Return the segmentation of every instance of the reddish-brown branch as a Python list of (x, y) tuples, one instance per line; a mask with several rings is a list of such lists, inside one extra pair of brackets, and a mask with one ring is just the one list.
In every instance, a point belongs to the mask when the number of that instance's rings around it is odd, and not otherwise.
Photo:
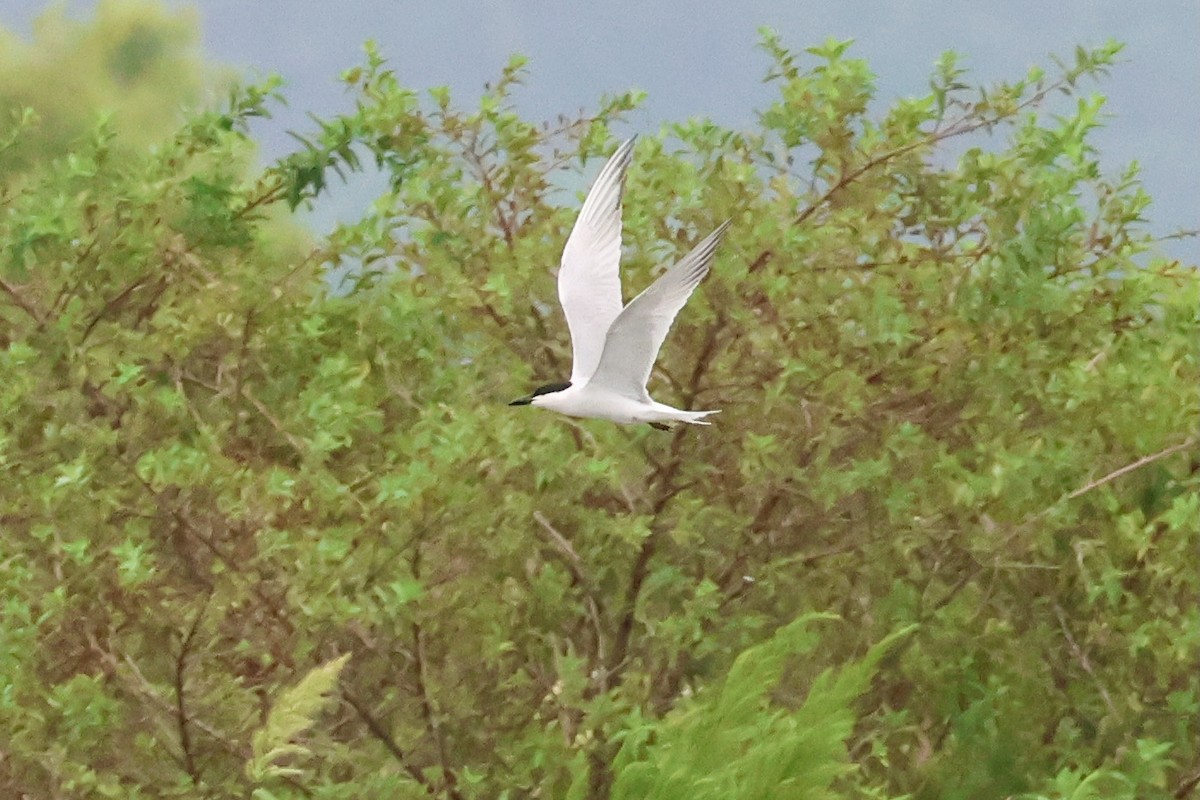
[(44, 319), (40, 312), (24, 296), (15, 286), (0, 278), (0, 290), (3, 290), (12, 300), (14, 304), (34, 320), (39, 326), (44, 323)]
[(176, 705), (176, 717), (184, 766), (194, 786), (198, 786), (201, 781), (193, 751), (190, 733), (190, 720), (187, 708), (185, 691), (187, 663), (191, 648), (204, 615), (210, 595), (205, 600), (183, 638), (175, 662), (174, 684)]
[(423, 773), (410, 763), (405, 754), (393, 737), (382, 724), (368, 709), (365, 703), (349, 690), (343, 689), (341, 695), (348, 705), (354, 710), (373, 737), (377, 739), (407, 774), (430, 794), (434, 794), (436, 790)]
[(106, 302), (99, 311), (95, 313), (84, 328), (80, 341), (85, 343), (98, 323), (120, 306), (136, 291), (147, 284), (150, 276), (141, 276), (128, 285)]

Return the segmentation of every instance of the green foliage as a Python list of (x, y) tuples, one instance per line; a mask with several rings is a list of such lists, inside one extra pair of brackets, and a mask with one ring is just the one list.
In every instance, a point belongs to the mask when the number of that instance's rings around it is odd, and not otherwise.
[(873, 647), (862, 662), (845, 667), (836, 677), (827, 669), (813, 680), (801, 705), (793, 710), (772, 710), (771, 694), (777, 691), (788, 660), (798, 653), (809, 654), (819, 641), (808, 629), (814, 618), (805, 616), (787, 624), (764, 643), (750, 647), (736, 658), (724, 680), (710, 689), (714, 696), (673, 712), (661, 721), (645, 722), (627, 732), (614, 764), (615, 780), (611, 796), (617, 800), (685, 798), (738, 798), (753, 799), (829, 797), (833, 780), (849, 771), (845, 741), (851, 735), (855, 719), (852, 703), (866, 689), (877, 662), (895, 636)]
[(196, 104), (205, 85), (211, 87), (217, 78), (200, 61), (198, 32), (193, 14), (169, 11), (160, 3), (149, 0), (102, 0), (95, 9), (95, 19), (87, 24), (70, 20), (63, 4), (52, 5), (35, 23), (33, 40), (27, 43), (0, 29), (0, 121), (33, 110), (39, 119), (36, 137), (23, 137), (18, 147), (0, 149), (0, 176), (23, 170), (37, 161), (68, 153), (78, 139), (87, 135), (98, 110), (111, 115), (119, 151), (141, 150), (172, 133), (179, 124), (181, 108)]
[(252, 780), (261, 781), (268, 777), (299, 776), (305, 773), (296, 767), (283, 766), (278, 763), (281, 759), (309, 756), (311, 751), (294, 740), (313, 725), (317, 714), (330, 703), (329, 693), (335, 688), (339, 675), (349, 659), (347, 654), (311, 670), (294, 686), (284, 691), (273, 704), (264, 726), (253, 734), (251, 743), (253, 756), (246, 766), (246, 773)]
[[(277, 83), (236, 91), (224, 107), (191, 113), (168, 132), (130, 132), (131, 110), (97, 114), (84, 102), (61, 128), (32, 88), (3, 116), (0, 239), (0, 795), (64, 797), (634, 797), (650, 782), (662, 796), (1168, 797), (1196, 781), (1199, 629), (1195, 550), (1200, 464), (1200, 272), (1157, 257), (1141, 222), (1151, 207), (1133, 169), (1106, 176), (1091, 141), (1103, 104), (1080, 88), (1115, 61), (1117, 46), (1079, 51), (1074, 61), (998, 86), (976, 87), (951, 54), (936, 65), (928, 93), (879, 110), (870, 68), (837, 40), (799, 54), (765, 34), (775, 99), (747, 131), (696, 119), (641, 138), (625, 197), (626, 286), (640, 286), (723, 218), (735, 221), (714, 271), (677, 322), (651, 383), (663, 400), (724, 410), (713, 429), (666, 434), (509, 409), (505, 401), (568, 371), (568, 335), (553, 301), (555, 268), (585, 183), (638, 94), (603, 98), (594, 113), (537, 125), (512, 109), (525, 67), (516, 58), (473, 108), (402, 86), (376, 51), (344, 77), (356, 110), (318, 122), (292, 155), (256, 174), (246, 126), (269, 109)], [(390, 188), (359, 219), (312, 246), (286, 222), (291, 207), (318, 202), (331, 177), (369, 163), (387, 173)], [(132, 55), (106, 81), (166, 62)], [(16, 70), (0, 75), (0, 91), (29, 86)], [(845, 621), (809, 631), (813, 611)]]

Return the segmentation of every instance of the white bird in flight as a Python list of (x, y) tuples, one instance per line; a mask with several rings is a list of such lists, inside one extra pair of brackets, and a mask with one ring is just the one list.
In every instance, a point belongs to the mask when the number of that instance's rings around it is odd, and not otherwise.
[(657, 356), (674, 319), (694, 290), (708, 272), (718, 246), (730, 223), (725, 222), (623, 308), (619, 271), (621, 248), (621, 202), (626, 171), (633, 155), (634, 138), (622, 143), (606, 164), (588, 194), (563, 252), (558, 278), (558, 292), (572, 339), (573, 363), (570, 381), (543, 385), (528, 396), (513, 401), (509, 405), (531, 405), (575, 417), (604, 419), (623, 424), (646, 423), (664, 430), (669, 422), (708, 424), (703, 418), (718, 411), (685, 411), (654, 401), (645, 388)]

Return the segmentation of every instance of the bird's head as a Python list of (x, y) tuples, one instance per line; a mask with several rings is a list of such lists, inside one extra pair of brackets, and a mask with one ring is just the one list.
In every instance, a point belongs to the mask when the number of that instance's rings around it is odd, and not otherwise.
[(533, 393), (525, 397), (519, 398), (509, 403), (510, 406), (532, 405), (536, 406), (539, 405), (539, 398), (557, 393), (569, 388), (572, 384), (569, 382), (559, 382), (544, 385), (535, 389)]

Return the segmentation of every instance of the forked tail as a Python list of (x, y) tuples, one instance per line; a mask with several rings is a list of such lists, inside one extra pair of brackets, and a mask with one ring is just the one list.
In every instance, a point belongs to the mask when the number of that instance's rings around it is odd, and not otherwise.
[(706, 411), (691, 411), (681, 412), (684, 416), (680, 417), (680, 421), (690, 424), (701, 425), (708, 425), (712, 423), (704, 420), (709, 415), (720, 413), (720, 410), (708, 410)]
[(641, 418), (643, 421), (668, 425), (672, 423), (681, 423), (697, 425), (707, 425), (712, 424), (704, 419), (713, 414), (719, 413), (718, 410), (691, 411), (676, 408), (659, 403), (653, 403), (652, 412)]

